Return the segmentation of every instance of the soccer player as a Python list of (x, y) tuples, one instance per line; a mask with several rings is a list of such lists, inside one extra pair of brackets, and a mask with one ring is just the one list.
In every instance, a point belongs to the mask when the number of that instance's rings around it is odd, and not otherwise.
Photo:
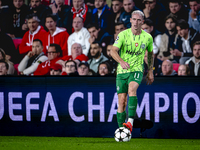
[[(137, 90), (142, 80), (143, 76), (143, 66), (145, 51), (148, 50), (148, 73), (146, 77), (147, 82), (150, 86), (154, 80), (153, 71), (153, 39), (151, 35), (141, 29), (141, 27), (144, 21), (144, 15), (141, 11), (137, 10), (132, 12), (130, 20), (131, 24), (131, 28), (125, 30), (119, 33), (117, 38), (112, 48), (111, 53), (112, 57), (118, 62), (116, 82), (116, 86), (118, 95), (118, 102), (119, 104), (117, 112), (117, 120), (119, 127), (123, 126), (128, 128), (132, 133), (132, 128), (137, 106)], [(128, 111), (128, 120), (126, 124), (125, 122), (126, 116), (127, 94), (129, 94)], [(119, 50), (119, 55), (118, 53)]]

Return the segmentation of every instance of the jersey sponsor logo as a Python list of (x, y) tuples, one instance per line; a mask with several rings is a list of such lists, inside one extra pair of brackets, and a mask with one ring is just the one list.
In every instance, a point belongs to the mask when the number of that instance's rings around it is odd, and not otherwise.
[(141, 47), (143, 50), (145, 48), (145, 44), (142, 44)]
[(142, 52), (141, 51), (135, 52), (134, 52), (130, 50), (126, 50), (126, 53), (132, 55), (132, 56), (135, 55), (137, 56), (141, 54)]
[(136, 48), (138, 45), (138, 43), (135, 43)]

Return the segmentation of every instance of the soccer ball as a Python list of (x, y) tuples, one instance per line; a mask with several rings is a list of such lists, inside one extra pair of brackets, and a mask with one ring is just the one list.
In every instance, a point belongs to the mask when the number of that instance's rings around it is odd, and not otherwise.
[(124, 127), (122, 127), (118, 128), (115, 132), (115, 137), (114, 137), (117, 142), (126, 142), (130, 141), (131, 137), (131, 135), (130, 130)]

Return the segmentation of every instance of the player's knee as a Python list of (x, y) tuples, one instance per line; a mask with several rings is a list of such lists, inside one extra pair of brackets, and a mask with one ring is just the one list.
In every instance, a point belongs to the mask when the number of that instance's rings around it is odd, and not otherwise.
[(119, 107), (124, 107), (126, 103), (124, 102), (126, 101), (119, 101)]
[(131, 90), (128, 92), (129, 96), (136, 96), (137, 93), (136, 90), (132, 90), (131, 92)]
[(124, 106), (126, 105), (126, 101), (125, 97), (124, 97), (120, 99), (119, 102), (119, 106), (123, 107)]

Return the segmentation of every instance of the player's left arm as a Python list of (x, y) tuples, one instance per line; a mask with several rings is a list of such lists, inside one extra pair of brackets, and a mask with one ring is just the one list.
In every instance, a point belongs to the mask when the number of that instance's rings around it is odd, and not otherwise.
[(147, 58), (148, 64), (148, 73), (146, 77), (147, 84), (150, 85), (152, 84), (154, 80), (153, 69), (154, 58), (153, 49), (153, 39), (152, 39), (148, 48), (148, 54)]

